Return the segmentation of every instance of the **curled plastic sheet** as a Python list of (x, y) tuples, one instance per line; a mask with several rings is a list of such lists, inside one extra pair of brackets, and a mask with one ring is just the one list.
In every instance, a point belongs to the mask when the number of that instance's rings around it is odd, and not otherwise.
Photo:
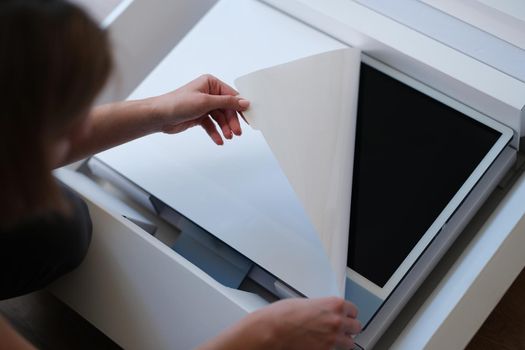
[(251, 108), (243, 114), (253, 128), (260, 130), (303, 206), (321, 241), (336, 277), (340, 294), (344, 295), (346, 273), (354, 150), (360, 59), (360, 51), (352, 48), (346, 48), (316, 55), (257, 71), (236, 79), (235, 84), (241, 95), (251, 101)]

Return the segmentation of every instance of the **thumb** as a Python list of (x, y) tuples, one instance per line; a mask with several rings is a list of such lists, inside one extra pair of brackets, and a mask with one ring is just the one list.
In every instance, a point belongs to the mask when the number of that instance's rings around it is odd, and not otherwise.
[(230, 95), (208, 95), (209, 105), (209, 110), (222, 109), (229, 109), (239, 111), (244, 111), (248, 109), (250, 102), (242, 97)]

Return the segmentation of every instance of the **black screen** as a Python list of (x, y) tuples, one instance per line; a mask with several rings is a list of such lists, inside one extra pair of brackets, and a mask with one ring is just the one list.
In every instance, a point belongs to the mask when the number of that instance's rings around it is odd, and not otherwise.
[(348, 266), (382, 288), (387, 281), (496, 142), (500, 133), (384, 74), (362, 63), (361, 71), (357, 122), (348, 260)]

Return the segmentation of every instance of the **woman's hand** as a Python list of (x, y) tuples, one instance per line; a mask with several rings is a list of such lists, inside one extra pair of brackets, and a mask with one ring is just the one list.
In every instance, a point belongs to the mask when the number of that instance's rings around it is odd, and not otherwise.
[(301, 350), (305, 349), (314, 350), (353, 349), (354, 345), (353, 336), (361, 331), (361, 325), (357, 318), (357, 308), (351, 303), (339, 298), (331, 297), (316, 299), (285, 299), (272, 304), (249, 315), (237, 324), (203, 346), (199, 350), (227, 350), (247, 349), (256, 350), (260, 349), (271, 350)]
[(118, 102), (99, 106), (93, 109), (88, 118), (84, 118), (75, 131), (66, 137), (67, 153), (62, 159), (57, 161), (59, 166), (88, 156), (143, 136), (156, 132), (177, 133), (197, 125), (201, 125), (216, 144), (223, 145), (223, 140), (216, 128), (214, 121), (219, 125), (224, 136), (228, 139), (241, 134), (241, 129), (237, 113), (244, 111), (248, 108), (250, 102), (237, 96), (238, 92), (212, 75), (203, 75), (190, 83), (170, 93), (141, 100)]
[(214, 121), (218, 124), (225, 138), (230, 140), (234, 135), (241, 136), (241, 129), (237, 112), (245, 111), (249, 106), (249, 101), (237, 96), (238, 92), (212, 75), (204, 75), (170, 93), (149, 99), (155, 118), (159, 124), (159, 130), (170, 134), (180, 132), (197, 125), (201, 125), (217, 145), (223, 145), (222, 138), (216, 127)]
[(358, 311), (356, 307), (351, 303), (339, 298), (332, 297), (317, 299), (288, 299), (277, 302), (264, 309), (258, 311), (253, 315), (259, 318), (262, 324), (269, 324), (269, 329), (273, 329), (272, 349), (287, 349), (291, 350), (298, 349), (327, 350), (335, 348), (340, 349), (353, 349), (354, 345), (353, 336), (361, 332), (361, 323), (356, 319)]

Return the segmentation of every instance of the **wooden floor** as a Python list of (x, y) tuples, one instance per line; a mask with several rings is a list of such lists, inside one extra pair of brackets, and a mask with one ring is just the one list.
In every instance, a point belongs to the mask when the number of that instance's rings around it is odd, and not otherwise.
[(0, 312), (17, 330), (23, 336), (41, 350), (68, 350), (72, 349), (81, 350), (116, 350), (120, 348), (102, 333), (48, 292), (42, 291), (36, 293), (0, 302)]
[(482, 350), (486, 349), (511, 350), (525, 349), (525, 273), (523, 270), (511, 287), (477, 333), (467, 348), (469, 350)]

